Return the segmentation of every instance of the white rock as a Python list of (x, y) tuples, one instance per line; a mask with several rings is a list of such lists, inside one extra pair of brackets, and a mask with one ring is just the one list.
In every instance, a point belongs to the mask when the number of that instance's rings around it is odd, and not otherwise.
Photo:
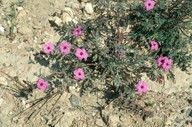
[(4, 27), (2, 26), (0, 26), (0, 32), (4, 33), (5, 31)]
[(53, 16), (53, 20), (56, 25), (61, 26), (62, 22), (62, 21), (59, 17), (55, 16), (54, 18)]
[(17, 7), (18, 12), (19, 11), (23, 10), (23, 7)]
[(0, 98), (0, 106), (1, 106), (4, 100), (2, 99), (4, 98)]
[(88, 14), (92, 14), (94, 12), (93, 7), (91, 3), (87, 3), (85, 6), (85, 10)]
[(172, 121), (170, 120), (166, 120), (168, 121), (164, 124), (169, 125), (173, 124), (172, 123)]
[(6, 78), (2, 77), (0, 77), (0, 83), (6, 86), (7, 85), (8, 85)]
[(71, 16), (67, 13), (64, 13), (63, 12), (62, 17), (63, 22), (67, 22), (72, 21), (72, 20)]

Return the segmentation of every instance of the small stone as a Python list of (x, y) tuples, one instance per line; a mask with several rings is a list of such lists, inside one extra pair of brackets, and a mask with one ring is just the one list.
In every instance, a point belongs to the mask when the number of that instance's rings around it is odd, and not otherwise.
[(6, 62), (4, 65), (7, 67), (8, 67), (12, 64)]
[(87, 3), (85, 6), (85, 10), (88, 14), (92, 14), (94, 12), (93, 7), (91, 3)]
[(109, 119), (110, 119), (111, 122), (112, 120), (112, 125), (116, 126), (115, 125), (119, 122), (119, 116), (117, 115), (110, 115)]
[(71, 105), (74, 107), (79, 107), (79, 101), (77, 97), (77, 95), (76, 97), (73, 93), (70, 98)]
[(49, 20), (54, 22), (57, 26), (61, 26), (62, 22), (62, 21), (59, 17), (55, 16), (55, 17), (49, 19)]
[(101, 119), (96, 119), (96, 125), (97, 125), (102, 127), (103, 125), (103, 120)]
[(92, 114), (93, 118), (96, 114), (94, 111)]
[(18, 117), (14, 117), (13, 120), (15, 123), (18, 123)]
[(0, 108), (1, 106), (2, 105), (4, 100), (2, 99), (4, 98), (0, 98)]
[(23, 7), (17, 7), (17, 11), (19, 11), (23, 10)]
[(169, 125), (173, 124), (172, 123), (172, 121), (170, 120), (166, 120), (168, 121), (164, 124)]
[(63, 13), (62, 16), (63, 23), (64, 22), (68, 22), (72, 21), (72, 20), (71, 16), (67, 13)]
[(0, 83), (4, 85), (8, 85), (7, 80), (6, 82), (6, 78), (2, 77), (0, 77)]
[(0, 32), (3, 33), (5, 32), (5, 30), (3, 26), (0, 26)]
[(32, 30), (27, 26), (23, 26), (19, 28), (18, 31), (19, 33), (23, 35), (30, 34), (32, 33)]
[(72, 94), (76, 89), (76, 87), (74, 86), (69, 86), (69, 90)]
[(21, 12), (20, 10), (17, 16), (17, 18), (22, 18), (26, 16), (27, 14), (25, 10), (21, 10)]
[(17, 29), (14, 25), (13, 32), (14, 34), (17, 33)]

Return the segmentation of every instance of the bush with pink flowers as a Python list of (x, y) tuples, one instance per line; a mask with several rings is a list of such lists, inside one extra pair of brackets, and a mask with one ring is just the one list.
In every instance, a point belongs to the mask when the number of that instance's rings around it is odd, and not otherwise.
[[(142, 94), (147, 92), (150, 85), (144, 81), (141, 81), (142, 73), (145, 73), (154, 81), (158, 80), (162, 73), (166, 73), (174, 78), (174, 75), (171, 71), (173, 66), (177, 66), (183, 69), (187, 68), (191, 62), (192, 58), (188, 47), (191, 42), (191, 34), (189, 35), (187, 29), (191, 27), (191, 22), (190, 22), (192, 14), (191, 1), (187, 0), (178, 0), (174, 1), (168, 0), (147, 0), (141, 4), (141, 2), (132, 4), (131, 5), (126, 2), (115, 2), (109, 5), (105, 0), (95, 0), (95, 12), (99, 15), (94, 19), (90, 19), (86, 21), (81, 21), (77, 24), (70, 22), (65, 24), (61, 27), (56, 28), (61, 34), (61, 39), (57, 42), (47, 42), (42, 47), (42, 51), (35, 55), (35, 59), (42, 65), (50, 68), (52, 74), (42, 77), (40, 75), (37, 84), (37, 88), (49, 93), (55, 89), (57, 91), (61, 91), (77, 83), (81, 94), (86, 90), (96, 91), (97, 90), (105, 91), (109, 90), (119, 95), (123, 93), (127, 95), (134, 94)], [(100, 87), (94, 84), (97, 79), (98, 79), (102, 82), (104, 87)], [(126, 30), (128, 26), (132, 26), (130, 33)]]

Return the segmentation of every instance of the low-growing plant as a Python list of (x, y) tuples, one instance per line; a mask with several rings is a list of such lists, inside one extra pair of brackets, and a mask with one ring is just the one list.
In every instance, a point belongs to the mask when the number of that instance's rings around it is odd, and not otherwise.
[[(45, 92), (49, 96), (57, 92), (62, 93), (71, 86), (77, 84), (80, 89), (80, 93), (83, 94), (86, 90), (95, 91), (99, 90), (113, 95), (114, 96), (106, 99), (113, 99), (121, 94), (125, 97), (135, 97), (135, 93), (142, 94), (148, 92), (148, 85), (145, 81), (141, 81), (142, 73), (146, 73), (153, 80), (160, 82), (162, 82), (162, 73), (166, 73), (174, 79), (174, 74), (170, 71), (174, 65), (184, 69), (191, 63), (191, 55), (189, 50), (191, 34), (187, 29), (191, 28), (191, 17), (192, 15), (191, 0), (176, 0), (172, 1), (162, 0), (155, 1), (151, 0), (129, 4), (124, 0), (115, 2), (106, 0), (94, 0), (96, 17), (85, 22), (81, 21), (77, 24), (70, 22), (66, 23), (61, 27), (56, 27), (56, 29), (61, 35), (60, 40), (55, 44), (51, 42), (48, 42), (42, 45), (42, 51), (35, 54), (35, 60), (44, 66), (49, 67), (51, 71), (51, 75), (46, 75), (42, 74), (38, 75), (39, 79), (36, 83), (36, 88)], [(95, 82), (99, 80), (101, 85), (97, 86)], [(129, 25), (131, 28), (131, 32), (127, 31)], [(127, 102), (124, 107), (128, 106)]]
[[(170, 76), (174, 77), (174, 75), (171, 71), (172, 66), (176, 65), (184, 69), (189, 66), (191, 59), (191, 55), (189, 51), (190, 37), (187, 33), (183, 35), (184, 31), (191, 27), (191, 17), (192, 11), (190, 7), (192, 1), (186, 0), (167, 1), (165, 0), (158, 1), (148, 0), (142, 3), (127, 4), (125, 1), (108, 3), (107, 1), (99, 1), (97, 0), (95, 10), (97, 14), (97, 18), (75, 24), (72, 22), (63, 24), (63, 26), (56, 29), (61, 32), (62, 37), (55, 45), (50, 42), (43, 45), (43, 49), (40, 54), (36, 54), (36, 60), (40, 62), (41, 64), (50, 68), (52, 72), (51, 76), (40, 77), (49, 82), (46, 91), (48, 93), (56, 89), (60, 91), (67, 88), (71, 85), (78, 83), (78, 85), (81, 89), (81, 93), (88, 89), (93, 91), (101, 88), (94, 84), (97, 78), (104, 83), (105, 89), (109, 89), (119, 94), (124, 93), (129, 94), (135, 91), (135, 87), (140, 95), (148, 90), (148, 84), (139, 80), (141, 80), (142, 73), (146, 73), (153, 80), (158, 80), (162, 77), (161, 73), (168, 71)], [(129, 24), (131, 28), (130, 34), (126, 30)]]
[[(17, 25), (15, 20), (16, 20), (18, 13), (16, 9), (18, 7), (22, 7), (24, 4), (24, 0), (19, 0), (15, 2), (11, 2), (10, 7), (9, 5), (10, 11), (5, 10), (4, 15), (5, 13), (5, 17), (4, 18), (7, 23), (9, 27), (9, 31), (8, 29), (9, 32), (7, 36), (10, 40), (13, 40), (15, 37), (14, 30), (16, 26)], [(0, 2), (1, 4), (1, 0)]]

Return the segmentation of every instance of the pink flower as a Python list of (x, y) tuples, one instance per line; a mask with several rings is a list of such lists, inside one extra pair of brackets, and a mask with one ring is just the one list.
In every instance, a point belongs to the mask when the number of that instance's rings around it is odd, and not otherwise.
[(82, 34), (82, 26), (79, 26), (73, 30), (73, 35), (77, 37), (81, 36)]
[(123, 55), (123, 49), (121, 48), (119, 48), (115, 55), (119, 58)]
[(87, 59), (88, 55), (85, 49), (83, 48), (84, 49), (77, 48), (75, 53), (76, 57), (80, 60), (85, 59)]
[(44, 79), (40, 78), (36, 83), (37, 88), (40, 90), (41, 90), (45, 91), (48, 85), (48, 82), (44, 81)]
[(66, 55), (70, 53), (71, 47), (71, 45), (67, 42), (63, 41), (65, 42), (62, 42), (59, 46), (60, 52), (66, 54)]
[(161, 67), (166, 71), (170, 70), (172, 65), (173, 60), (168, 58), (169, 57), (164, 56), (160, 56), (157, 60), (158, 67)]
[(165, 71), (167, 71), (171, 69), (172, 64), (173, 60), (171, 59), (167, 59), (162, 66)]
[(144, 3), (144, 5), (147, 11), (153, 10), (153, 9), (155, 5), (155, 1), (151, 0), (146, 0)]
[(55, 46), (51, 43), (50, 42), (43, 45), (43, 47), (44, 53), (48, 54), (52, 54), (54, 49), (55, 49)]
[(148, 91), (148, 87), (147, 83), (143, 82), (144, 81), (139, 81), (137, 85), (136, 84), (136, 88), (138, 92), (138, 94), (140, 94), (144, 93)]
[(157, 51), (158, 49), (158, 43), (157, 42), (152, 40), (150, 43), (151, 45), (151, 50), (153, 50)]
[(78, 79), (83, 80), (85, 77), (84, 72), (82, 68), (79, 68), (72, 73), (74, 73), (74, 77), (76, 80), (80, 80)]
[(166, 60), (167, 60), (169, 59), (165, 56), (160, 56), (157, 60), (158, 67), (162, 67)]

